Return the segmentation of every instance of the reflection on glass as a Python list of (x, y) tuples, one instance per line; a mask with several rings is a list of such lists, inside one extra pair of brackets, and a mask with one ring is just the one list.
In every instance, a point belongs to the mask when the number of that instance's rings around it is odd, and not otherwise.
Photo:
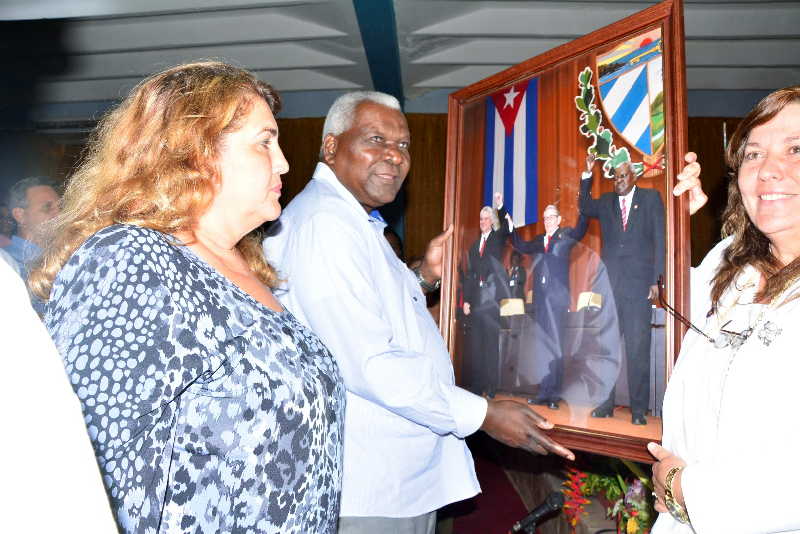
[[(614, 297), (605, 267), (597, 253), (579, 242), (586, 227), (586, 217), (580, 217), (576, 227), (558, 227), (549, 236), (545, 233), (526, 241), (514, 233), (500, 256), (486, 256), (481, 259), (479, 268), (473, 263), (467, 262), (462, 281), (465, 304), (471, 299), (470, 313), (461, 313), (461, 330), (467, 341), (462, 365), (462, 384), (476, 393), (512, 393), (528, 396), (532, 401), (554, 409), (568, 410), (571, 425), (583, 426), (591, 410), (607, 399), (619, 375), (621, 364), (620, 336)], [(483, 277), (483, 284), (474, 280), (479, 269)]]
[[(665, 273), (666, 246), (664, 198), (667, 188), (664, 153), (666, 144), (661, 28), (655, 27), (500, 89), (468, 106), (465, 115), (482, 124), (480, 138), (468, 126), (465, 135), (483, 143), (482, 154), (469, 154), (466, 167), (480, 192), (471, 193), (462, 208), (466, 221), (462, 230), (457, 313), (462, 385), (478, 393), (510, 393), (528, 396), (553, 421), (572, 426), (597, 428), (607, 416), (626, 425), (650, 425), (657, 438), (666, 371), (665, 310), (657, 306), (657, 278)], [(575, 81), (573, 94), (565, 94), (562, 81), (568, 76)]]

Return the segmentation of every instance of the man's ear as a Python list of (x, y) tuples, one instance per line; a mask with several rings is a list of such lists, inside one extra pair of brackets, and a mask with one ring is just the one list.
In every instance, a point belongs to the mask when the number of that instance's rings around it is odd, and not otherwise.
[(14, 219), (17, 223), (19, 225), (21, 225), (23, 221), (24, 212), (24, 208), (16, 207), (11, 210), (11, 214)]
[(335, 156), (337, 148), (337, 138), (332, 134), (327, 134), (323, 141), (323, 159), (326, 164), (331, 165), (335, 160)]

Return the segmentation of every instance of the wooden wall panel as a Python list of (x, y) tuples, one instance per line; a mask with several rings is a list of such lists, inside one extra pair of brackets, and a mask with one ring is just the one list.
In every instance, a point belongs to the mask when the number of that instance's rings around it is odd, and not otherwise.
[(310, 179), (318, 161), (319, 151), (321, 144), (321, 134), (324, 118), (306, 118), (284, 119), (277, 119), (279, 131), (279, 143), (290, 166), (289, 172), (283, 176), (283, 187), (281, 199), (281, 205), (286, 206), (291, 199), (302, 190)]
[(405, 250), (407, 258), (423, 255), (430, 239), (441, 232), (443, 228), (445, 165), (447, 118), (446, 114), (406, 114), (411, 135), (411, 168), (405, 183), (406, 199), (405, 222)]
[(692, 265), (697, 266), (708, 251), (720, 238), (722, 212), (727, 204), (727, 168), (724, 161), (725, 143), (742, 119), (736, 118), (689, 118), (688, 144), (689, 149), (697, 153), (702, 166), (702, 176), (703, 188), (709, 198), (707, 205), (691, 217), (691, 249)]

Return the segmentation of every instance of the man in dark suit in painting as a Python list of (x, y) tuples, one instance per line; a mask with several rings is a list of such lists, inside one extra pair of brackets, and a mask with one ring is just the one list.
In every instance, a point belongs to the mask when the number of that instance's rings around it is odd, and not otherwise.
[(581, 213), (574, 228), (568, 227), (560, 228), (562, 217), (556, 205), (549, 205), (542, 211), (545, 233), (537, 235), (530, 241), (523, 241), (515, 230), (513, 234), (512, 244), (515, 250), (533, 256), (533, 296), (534, 318), (538, 327), (536, 331), (533, 356), (549, 361), (549, 371), (541, 381), (538, 393), (535, 400), (537, 404), (547, 405), (552, 409), (558, 409), (563, 375), (563, 332), (570, 301), (569, 266), (570, 255), (575, 244), (582, 239), (586, 232), (588, 225), (588, 218)]
[[(591, 197), (592, 169), (595, 159), (593, 154), (587, 158), (587, 171), (583, 173), (580, 189), (580, 209), (583, 214), (600, 220), (602, 243), (601, 257), (607, 270), (616, 304), (620, 330), (624, 339), (632, 420), (633, 424), (643, 425), (647, 423), (645, 416), (649, 401), (651, 318), (651, 300), (657, 298), (657, 279), (664, 272), (665, 250), (664, 207), (659, 193), (651, 189), (636, 187), (636, 177), (629, 160), (616, 167), (614, 173), (614, 192), (604, 194), (596, 199)], [(593, 417), (609, 417), (613, 414), (614, 394), (613, 388), (609, 399), (592, 412)]]
[(493, 393), (497, 388), (499, 377), (499, 346), (500, 318), (498, 301), (508, 296), (506, 273), (502, 260), (505, 245), (511, 232), (511, 224), (500, 193), (495, 193), (494, 201), (497, 212), (489, 206), (485, 206), (480, 210), (479, 227), (481, 234), (469, 249), (463, 289), (464, 300), (462, 309), (468, 324), (467, 342), (468, 346), (465, 364), (465, 381), (468, 389), (476, 393), (488, 392)]

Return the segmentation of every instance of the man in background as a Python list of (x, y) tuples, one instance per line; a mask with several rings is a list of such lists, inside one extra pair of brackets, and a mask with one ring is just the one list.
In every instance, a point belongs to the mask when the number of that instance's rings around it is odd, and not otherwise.
[(434, 290), (441, 276), (443, 247), (453, 230), (449, 230), (430, 242), (421, 266), (413, 272), (400, 261), (383, 236), (384, 223), (370, 213), (395, 199), (410, 167), (410, 132), (397, 99), (383, 93), (359, 92), (342, 96), (332, 105), (324, 124), (320, 159), (311, 181), (283, 212), (278, 229), (265, 240), (266, 255), (287, 282), (277, 294), (285, 306), (319, 335), (337, 359), (347, 390), (340, 534), (361, 534), (381, 532), (433, 534), (437, 508), (473, 496), (479, 489), (471, 456), (462, 438), (481, 429), (504, 443), (539, 453), (553, 451), (572, 460), (573, 454), (545, 436), (541, 430), (553, 426), (520, 403), (482, 398), (456, 386), (451, 361), (442, 337), (427, 310), (423, 290)]
[[(632, 423), (645, 426), (650, 393), (651, 300), (657, 299), (657, 279), (663, 275), (665, 262), (665, 246), (664, 205), (657, 190), (636, 187), (637, 177), (629, 160), (623, 162), (614, 169), (614, 192), (606, 193), (596, 199), (591, 196), (594, 156), (587, 156), (587, 170), (583, 173), (580, 188), (580, 212), (588, 216), (598, 218), (601, 226), (602, 246), (601, 257), (607, 270), (616, 304), (619, 326), (624, 339)], [(612, 388), (609, 399), (592, 412), (593, 417), (610, 417), (613, 413), (615, 392)]]
[(10, 188), (8, 195), (8, 206), (17, 226), (16, 234), (12, 236), (11, 242), (4, 250), (12, 256), (22, 269), (26, 281), (30, 265), (41, 253), (40, 231), (43, 224), (60, 214), (60, 198), (52, 181), (43, 177), (29, 177), (19, 181)]

